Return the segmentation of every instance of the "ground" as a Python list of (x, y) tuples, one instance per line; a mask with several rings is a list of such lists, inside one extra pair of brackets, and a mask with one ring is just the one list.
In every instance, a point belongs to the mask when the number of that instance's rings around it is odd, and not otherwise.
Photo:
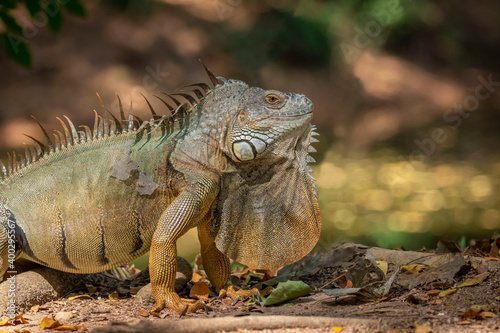
[[(483, 258), (462, 253), (446, 253), (440, 254), (370, 248), (352, 244), (344, 244), (333, 249), (328, 253), (308, 256), (299, 262), (282, 270), (275, 280), (302, 280), (311, 287), (311, 292), (305, 296), (286, 301), (277, 306), (261, 306), (250, 300), (239, 301), (234, 304), (232, 300), (210, 297), (206, 302), (213, 310), (209, 312), (187, 313), (180, 320), (178, 314), (168, 309), (153, 315), (149, 313), (152, 305), (149, 299), (137, 296), (115, 298), (118, 294), (88, 298), (61, 298), (24, 312), (25, 324), (3, 327), (5, 331), (28, 332), (41, 332), (40, 324), (44, 318), (57, 319), (74, 329), (80, 327), (101, 332), (136, 332), (157, 330), (209, 332), (225, 331), (244, 332), (449, 332), (500, 332), (500, 261), (496, 258)], [(356, 293), (333, 296), (326, 294), (361, 284), (366, 286)], [(188, 296), (192, 281), (180, 293)], [(236, 273), (245, 278), (250, 273), (240, 270)], [(387, 262), (387, 273), (379, 273), (378, 266), (383, 271)], [(393, 281), (389, 281), (394, 271), (398, 271)], [(370, 265), (377, 258), (377, 267)], [(219, 317), (223, 320), (212, 320)]]

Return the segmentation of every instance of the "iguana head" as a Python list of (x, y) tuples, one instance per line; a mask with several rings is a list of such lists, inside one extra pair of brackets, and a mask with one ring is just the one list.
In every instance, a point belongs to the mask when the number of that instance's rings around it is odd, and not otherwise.
[(226, 166), (221, 177), (221, 188), (211, 222), (211, 233), (218, 249), (229, 257), (252, 268), (273, 269), (295, 262), (311, 251), (319, 238), (321, 226), (321, 220), (313, 177), (308, 174), (313, 170), (306, 164), (313, 160), (308, 153), (315, 150), (309, 145), (317, 140), (313, 138), (313, 127), (310, 123), (312, 116), (313, 106), (310, 100), (303, 95), (249, 87), (241, 81), (230, 80), (226, 81), (221, 79), (222, 84), (214, 90), (214, 96), (223, 110), (232, 110), (223, 115), (219, 109), (218, 124), (222, 131), (217, 130), (216, 140), (227, 157)]
[(312, 116), (313, 106), (312, 102), (303, 95), (291, 93), (284, 93), (273, 90), (265, 90), (256, 87), (252, 87), (245, 90), (240, 99), (236, 116), (230, 125), (226, 138), (226, 145), (232, 159), (239, 162), (254, 160), (270, 151), (275, 143), (308, 125)]

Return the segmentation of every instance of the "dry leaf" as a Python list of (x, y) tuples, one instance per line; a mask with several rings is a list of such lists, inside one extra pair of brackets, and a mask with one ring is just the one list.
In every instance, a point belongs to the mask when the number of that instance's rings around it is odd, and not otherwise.
[(465, 321), (461, 321), (457, 323), (460, 325), (467, 325), (471, 324), (471, 322), (466, 320)]
[(209, 288), (207, 283), (205, 282), (202, 282), (195, 284), (191, 289), (190, 293), (190, 297), (198, 299), (207, 298), (208, 298), (209, 292)]
[(201, 282), (200, 281), (204, 278), (201, 275), (195, 272), (192, 275), (192, 277), (191, 281), (195, 283)]
[(441, 292), (439, 293), (439, 297), (444, 297), (454, 294), (459, 290), (455, 288), (451, 289), (449, 289)]
[(149, 315), (149, 311), (148, 311), (144, 309), (143, 309), (139, 311), (138, 312), (137, 314), (143, 317), (148, 317)]
[(487, 272), (485, 272), (475, 276), (472, 278), (468, 279), (464, 282), (459, 285), (458, 288), (476, 285), (483, 282), (489, 275), (491, 273)]
[(79, 295), (68, 297), (68, 300), (72, 300), (79, 299), (92, 299), (92, 297), (88, 295), (84, 294), (83, 295)]
[(64, 331), (65, 330), (75, 331), (80, 330), (86, 331), (87, 329), (83, 327), (74, 325), (70, 325), (62, 324), (58, 321), (56, 321), (48, 317), (44, 317), (41, 322), (40, 324), (40, 328), (43, 329), (51, 329)]
[(385, 261), (377, 260), (376, 262), (379, 269), (381, 269), (383, 271), (384, 275), (387, 275), (388, 269), (388, 265), (387, 261)]
[(119, 297), (119, 295), (117, 291), (115, 291), (111, 293), (108, 297), (110, 300), (117, 301)]
[(0, 321), (0, 326), (11, 326), (16, 325), (29, 323), (23, 318), (23, 314), (19, 314), (12, 318), (7, 317)]
[(428, 304), (432, 304), (436, 305), (437, 304), (441, 304), (443, 301), (440, 299), (435, 299), (430, 301), (429, 300)]
[(37, 312), (39, 311), (40, 307), (40, 305), (36, 305), (31, 307), (31, 311), (36, 313)]
[(96, 292), (97, 288), (92, 285), (88, 284), (86, 284), (86, 287), (90, 294), (94, 294)]
[(60, 301), (54, 301), (55, 304), (64, 305), (65, 303), (66, 302)]
[(8, 317), (5, 318), (0, 321), (0, 326), (9, 326), (14, 325), (10, 323), (11, 319)]
[(67, 331), (67, 330), (74, 331), (80, 330), (84, 331), (88, 330), (85, 328), (80, 326), (72, 325), (61, 325), (59, 326), (54, 328), (54, 330)]
[(483, 311), (485, 312), (481, 312), (482, 317), (485, 318), (492, 318), (496, 317), (496, 314), (492, 313), (494, 312), (487, 311)]
[(415, 329), (415, 333), (431, 333), (433, 332), (431, 328), (431, 327), (424, 325), (419, 325), (417, 324)]
[(342, 327), (336, 326), (335, 325), (332, 329), (333, 332), (342, 332)]
[(440, 292), (439, 290), (433, 289), (434, 290), (430, 290), (426, 292), (427, 295), (432, 297), (433, 296), (437, 296)]
[(405, 271), (407, 271), (413, 274), (416, 274), (423, 270), (423, 266), (418, 264), (415, 264), (411, 265), (407, 265), (401, 266), (400, 270), (404, 272)]
[(54, 329), (54, 328), (62, 325), (61, 323), (52, 319), (48, 317), (44, 317), (41, 322), (40, 324), (40, 328), (43, 329)]

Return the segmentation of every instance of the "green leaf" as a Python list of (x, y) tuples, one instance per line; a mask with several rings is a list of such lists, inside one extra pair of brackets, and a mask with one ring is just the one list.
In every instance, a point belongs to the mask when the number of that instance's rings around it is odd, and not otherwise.
[(280, 303), (286, 301), (294, 299), (309, 294), (311, 290), (310, 286), (305, 283), (301, 281), (289, 281), (285, 282), (280, 282), (276, 288), (272, 292), (269, 296), (260, 303), (263, 306), (268, 306)]
[(77, 16), (81, 17), (85, 17), (86, 15), (86, 11), (85, 9), (79, 0), (70, 0), (64, 5), (67, 11)]
[(21, 26), (18, 25), (15, 19), (6, 12), (2, 11), (0, 11), (0, 19), (4, 22), (5, 26), (9, 28), (11, 30), (18, 33), (22, 33), (23, 30)]
[(60, 29), (62, 25), (62, 20), (61, 9), (57, 1), (55, 0), (48, 0), (47, 3), (45, 7), (45, 11), (48, 17), (48, 24), (50, 28), (53, 32), (58, 32)]
[(10, 32), (3, 35), (6, 49), (8, 54), (16, 61), (27, 68), (31, 67), (31, 55), (27, 45), (27, 40), (20, 36), (14, 33)]

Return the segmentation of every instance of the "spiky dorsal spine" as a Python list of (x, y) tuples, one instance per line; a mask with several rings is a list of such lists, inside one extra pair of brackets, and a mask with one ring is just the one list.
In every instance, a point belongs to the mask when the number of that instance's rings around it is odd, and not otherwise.
[[(94, 110), (95, 115), (93, 129), (86, 125), (79, 125), (84, 130), (78, 131), (70, 118), (64, 115), (66, 121), (56, 116), (62, 127), (62, 131), (54, 130), (54, 142), (38, 119), (32, 116), (41, 129), (45, 139), (45, 143), (29, 135), (23, 134), (33, 141), (32, 145), (25, 145), (25, 154), (18, 157), (15, 152), (7, 154), (8, 158), (7, 167), (0, 159), (0, 168), (4, 177), (0, 176), (0, 180), (5, 180), (22, 169), (35, 163), (46, 156), (57, 152), (64, 151), (73, 146), (93, 141), (134, 132), (138, 134), (145, 130), (171, 126), (182, 119), (191, 112), (194, 108), (212, 89), (207, 83), (195, 83), (178, 89), (173, 93), (161, 93), (173, 100), (173, 104), (157, 96), (169, 110), (170, 115), (159, 116), (147, 98), (141, 94), (146, 101), (153, 118), (145, 122), (134, 114), (131, 100), (128, 117), (126, 120), (121, 98), (117, 95), (120, 112), (120, 121), (115, 117), (105, 106), (99, 94), (97, 94), (101, 108), (102, 116)], [(217, 77), (202, 63), (203, 67), (214, 86), (225, 83), (222, 78)], [(187, 101), (183, 102), (174, 96), (179, 96)]]

